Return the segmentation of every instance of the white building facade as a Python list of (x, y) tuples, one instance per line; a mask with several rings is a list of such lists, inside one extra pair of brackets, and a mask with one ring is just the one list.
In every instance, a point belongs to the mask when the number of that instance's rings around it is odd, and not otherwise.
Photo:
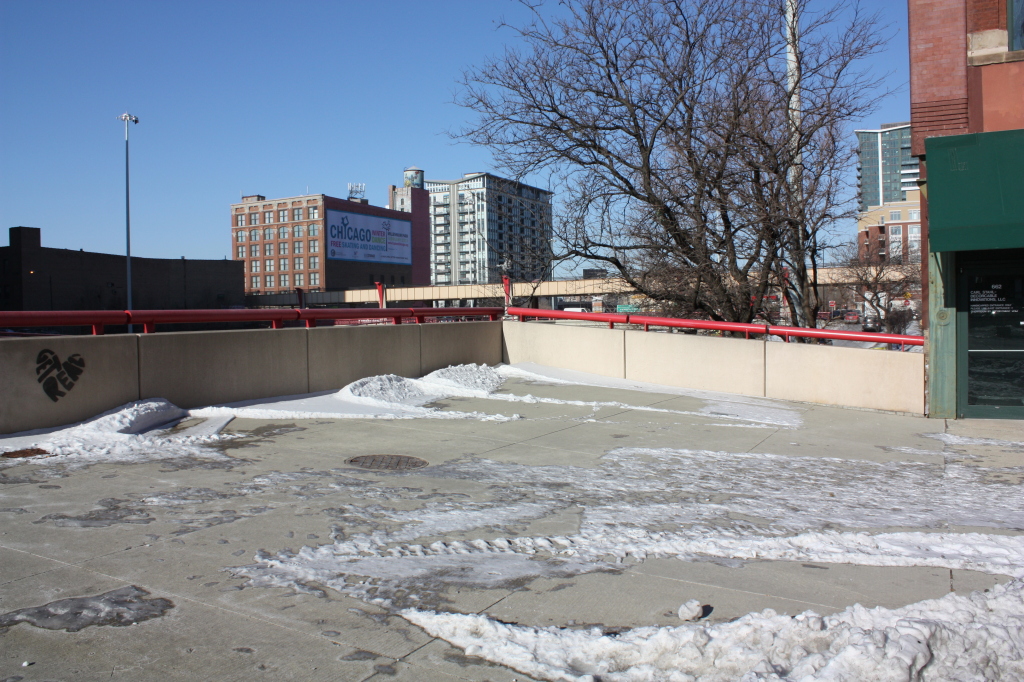
[(459, 180), (427, 180), (424, 185), (430, 196), (430, 262), (431, 284), (439, 285), (499, 283), (504, 274), (517, 281), (551, 278), (552, 192), (485, 173), (467, 173)]

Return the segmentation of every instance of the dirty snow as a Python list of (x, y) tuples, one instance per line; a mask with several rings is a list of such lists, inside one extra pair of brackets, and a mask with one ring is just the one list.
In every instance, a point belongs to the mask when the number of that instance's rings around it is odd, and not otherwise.
[(597, 629), (536, 628), (505, 624), (483, 616), (405, 609), (400, 614), (433, 636), (443, 638), (470, 653), (541, 679), (586, 682), (641, 682), (698, 680), (709, 682), (772, 680), (894, 680), (1024, 680), (1024, 591), (1019, 581), (964, 597), (953, 594), (896, 609), (852, 607), (824, 619), (811, 611), (790, 618), (768, 609), (724, 624), (687, 624), (674, 627), (643, 627), (609, 637)]
[(218, 432), (227, 422), (223, 419), (212, 425), (203, 425), (196, 431), (188, 430), (172, 435), (166, 430), (189, 415), (186, 411), (161, 398), (133, 401), (88, 420), (62, 428), (16, 434), (0, 438), (0, 453), (27, 448), (40, 448), (50, 453), (23, 459), (0, 459), (0, 469), (12, 467), (27, 461), (52, 466), (60, 465), (74, 467), (102, 462), (115, 463), (133, 463), (165, 459), (188, 457), (204, 459), (228, 459), (209, 446), (230, 437), (222, 435)]
[[(902, 567), (921, 566), (971, 570), (1024, 578), (1024, 537), (1012, 533), (1024, 528), (1019, 486), (986, 484), (983, 470), (954, 464), (852, 462), (840, 459), (668, 449), (620, 448), (605, 454), (598, 467), (532, 466), (475, 458), (455, 460), (407, 474), (389, 474), (393, 482), (413, 475), (471, 480), (490, 490), (489, 500), (431, 500), (414, 510), (397, 510), (385, 504), (341, 509), (347, 532), (329, 544), (276, 554), (260, 553), (255, 564), (229, 569), (252, 584), (308, 590), (324, 586), (400, 612), (410, 621), (477, 656), (546, 680), (698, 680), (1024, 679), (1024, 585), (1017, 580), (990, 593), (928, 601), (895, 610), (852, 608), (826, 619), (809, 613), (793, 618), (764, 611), (721, 626), (696, 622), (673, 628), (640, 628), (615, 636), (575, 629), (518, 627), (483, 617), (443, 612), (446, 585), (493, 587), (535, 578), (621, 570), (647, 558), (774, 560)], [(579, 531), (561, 536), (498, 535), (494, 533), (575, 509), (579, 514)], [(700, 603), (680, 606), (679, 617), (699, 618)], [(1003, 532), (953, 532), (953, 527), (990, 528)], [(930, 661), (923, 677), (914, 677)]]

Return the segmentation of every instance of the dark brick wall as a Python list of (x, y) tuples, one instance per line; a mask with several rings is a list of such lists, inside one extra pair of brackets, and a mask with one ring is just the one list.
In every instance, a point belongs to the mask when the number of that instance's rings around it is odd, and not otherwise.
[[(123, 310), (127, 307), (126, 292), (126, 262), (124, 256), (36, 246), (32, 233), (17, 234), (35, 228), (11, 228), (11, 247), (0, 247), (0, 310)], [(242, 263), (228, 260), (195, 260), (138, 258), (132, 257), (133, 309), (216, 309), (244, 305)]]

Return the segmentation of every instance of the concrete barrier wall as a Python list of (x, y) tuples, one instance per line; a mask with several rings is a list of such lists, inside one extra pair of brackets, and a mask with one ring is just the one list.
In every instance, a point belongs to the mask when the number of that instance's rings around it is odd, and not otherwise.
[(309, 393), (338, 389), (360, 378), (382, 374), (393, 374), (409, 377), (420, 376), (421, 335), (419, 325), (412, 324), (388, 325), (344, 326), (315, 328), (308, 331), (308, 361)]
[(420, 376), (424, 375), (441, 368), (453, 365), (474, 363), (497, 364), (502, 361), (501, 343), (502, 337), (502, 321), (493, 322), (474, 322), (427, 324), (419, 326), (421, 335), (420, 352)]
[(688, 388), (832, 405), (924, 414), (924, 354), (896, 352), (799, 343), (787, 343), (652, 332), (614, 330), (547, 323), (504, 322), (503, 333), (503, 360), (508, 363), (531, 362), (543, 365)]
[(625, 331), (559, 324), (528, 322), (503, 322), (503, 340), (502, 359), (507, 363), (531, 362), (543, 365), (625, 379)]
[[(162, 397), (184, 408), (338, 389), (361, 377), (392, 373), (413, 378), (452, 364), (501, 362), (501, 321), (418, 325), (414, 324), (326, 328), (167, 333), (130, 335), (48, 337), (0, 340), (0, 434), (68, 424), (86, 419), (139, 398)], [(37, 381), (37, 359), (44, 364), (41, 373), (45, 385)], [(68, 377), (81, 369), (77, 382)], [(58, 379), (73, 386), (68, 390)], [(58, 398), (53, 401), (44, 388)]]
[(0, 434), (74, 423), (139, 398), (164, 397), (183, 408), (337, 389), (358, 378), (380, 374), (419, 376), (452, 364), (528, 362), (603, 375), (682, 387), (808, 402), (924, 414), (924, 358), (923, 354), (621, 330), (544, 323), (473, 322), (461, 323), (271, 330), (166, 333), (138, 335), (44, 337), (0, 340)]
[(766, 349), (765, 397), (825, 404), (925, 414), (924, 382), (924, 354), (793, 343), (767, 343)]
[(58, 426), (87, 419), (119, 405), (139, 399), (137, 346), (135, 336), (100, 337), (75, 336), (71, 337), (43, 337), (7, 339), (0, 341), (0, 433)]
[(719, 338), (678, 333), (625, 331), (625, 378), (680, 387), (763, 397), (765, 389), (765, 362), (763, 342), (731, 338)]
[(309, 392), (307, 353), (307, 330), (303, 328), (276, 330), (252, 330), (147, 334), (138, 336), (139, 352), (139, 391), (142, 398), (162, 397), (185, 409), (219, 403), (303, 393)]

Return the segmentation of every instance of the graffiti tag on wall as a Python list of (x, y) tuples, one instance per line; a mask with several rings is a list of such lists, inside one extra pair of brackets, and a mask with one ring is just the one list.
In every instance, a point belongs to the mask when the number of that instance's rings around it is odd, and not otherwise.
[(38, 354), (36, 360), (37, 381), (41, 384), (44, 392), (52, 401), (56, 402), (72, 389), (84, 371), (85, 361), (79, 354), (73, 354), (62, 362), (56, 353), (48, 349), (43, 349)]

